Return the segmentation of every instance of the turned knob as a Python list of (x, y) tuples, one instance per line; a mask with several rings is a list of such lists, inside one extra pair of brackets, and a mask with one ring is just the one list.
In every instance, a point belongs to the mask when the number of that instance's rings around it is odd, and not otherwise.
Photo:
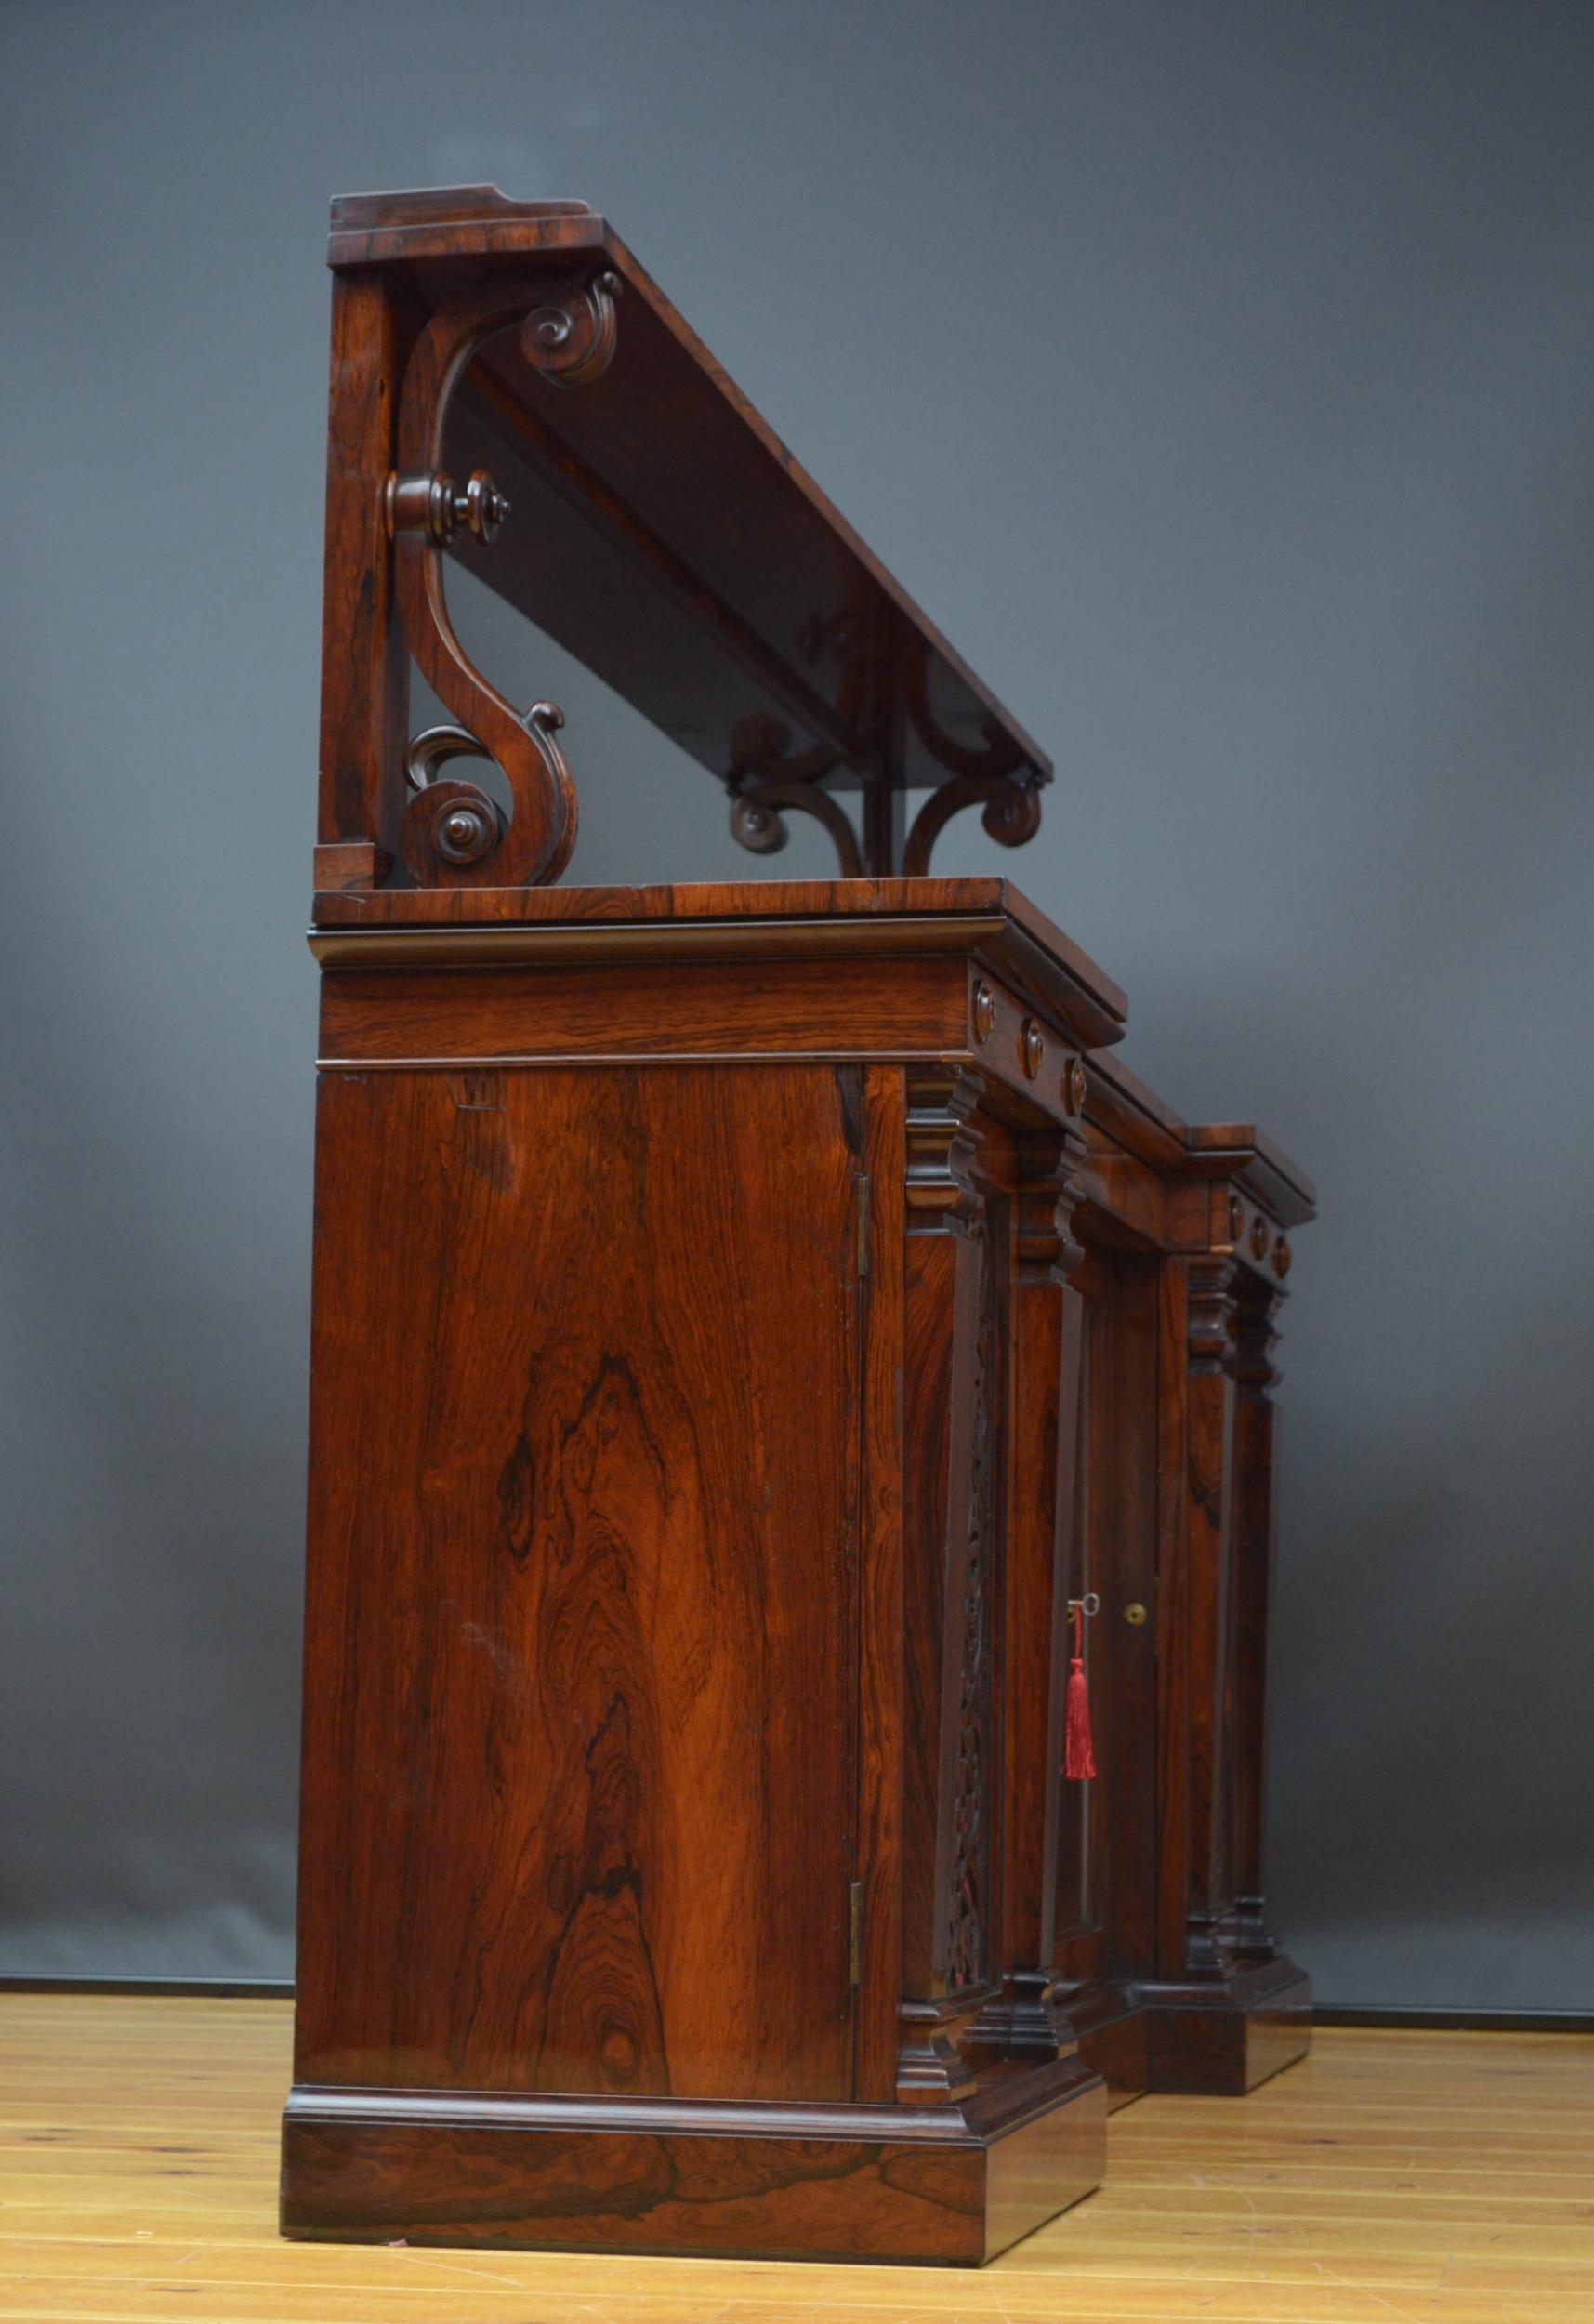
[(483, 547), (489, 544), (510, 511), (510, 505), (485, 469), (476, 469), (461, 490), (446, 473), (405, 478), (390, 473), (385, 490), (385, 508), (389, 537), (404, 533), (423, 533), (441, 546), (446, 546), (462, 526)]

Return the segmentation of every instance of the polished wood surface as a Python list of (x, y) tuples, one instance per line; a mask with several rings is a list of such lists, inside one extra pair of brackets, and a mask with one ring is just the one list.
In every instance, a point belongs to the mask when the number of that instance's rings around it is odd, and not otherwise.
[[(318, 931), (323, 973), (296, 2080), (284, 2119), (283, 2229), (298, 2237), (980, 2263), (1099, 2181), (1105, 2107), (1151, 2088), (1245, 2093), (1305, 2050), (1311, 1987), (1267, 1931), (1259, 1856), (1275, 1340), (1284, 1223), (1311, 1216), (1306, 1182), (1245, 1128), (1187, 1126), (1111, 1063), (1122, 997), (1004, 882), (894, 881), (865, 896), (806, 882), (761, 913), (758, 884), (613, 896), (559, 890), (519, 922)], [(1096, 1702), (1096, 1779), (1062, 1768), (1062, 1713), (1074, 1603)]]
[(849, 1913), (858, 1463), (855, 1459), (863, 1089), (856, 1067), (321, 1076), (308, 1629), (314, 1643), (304, 1755), (300, 1905), (310, 1932), (300, 1976), (297, 2081), (434, 2090), (819, 2101), (853, 2095)]
[(729, 2316), (759, 2324), (811, 2316), (837, 2324), (1059, 2320), (1075, 2324), (1581, 2324), (1594, 2306), (1594, 2046), (1587, 2036), (1320, 2031), (1311, 2059), (1245, 2103), (1151, 2096), (1113, 2116), (1109, 2176), (1101, 2190), (974, 2276), (932, 2270), (288, 2244), (275, 2234), (277, 2106), (289, 2066), (291, 2005), (281, 2001), (0, 1994), (0, 2317), (90, 2324), (711, 2324)]
[[(1311, 1184), (1247, 1125), (1189, 1125), (1114, 1063), (1125, 995), (1008, 881), (930, 878), (933, 841), (967, 808), (1008, 848), (1034, 835), (1047, 762), (840, 519), (603, 221), (576, 203), (518, 205), (478, 186), (336, 205), (320, 838), (311, 944), (323, 972), (296, 2080), (283, 2116), (283, 2229), (307, 2238), (980, 2264), (1097, 2185), (1109, 2108), (1149, 2088), (1245, 2093), (1305, 2050), (1311, 1987), (1267, 1930), (1260, 1863), (1276, 1314)], [(839, 879), (558, 889), (576, 840), (576, 786), (558, 706), (507, 702), (453, 630), (444, 575), (461, 557), (719, 778), (737, 840), (769, 857), (799, 811), (831, 835)], [(411, 732), (412, 661), (450, 721)], [(1098, 1692), (1096, 1762), (1075, 1749), (1086, 1682)]]
[[(655, 959), (660, 914), (599, 923), (607, 957), (588, 965), (423, 955), (392, 931), (325, 957), (318, 1161), (296, 2083), (284, 2118), (283, 2227), (295, 2236), (980, 2262), (1097, 2183), (1107, 2093), (1047, 1995), (1055, 1978), (1031, 1903), (1056, 1809), (1051, 1521), (1031, 1528), (1028, 1589), (1045, 1598), (1039, 1689), (1016, 1710), (1030, 1612), (1007, 1601), (1015, 1219), (1044, 1239), (1048, 1170), (1056, 1300), (1074, 1180), (1087, 1162), (1081, 1050), (1100, 1020), (1101, 990), (1004, 909), (953, 914), (930, 952), (871, 955), (877, 929), (923, 922), (907, 882), (878, 912), (830, 915), (842, 942), (819, 962), (784, 953), (785, 922), (727, 910), (736, 957)], [(1043, 1335), (1022, 1360), (1040, 1410), (1067, 1393)]]
[[(335, 283), (324, 627), (321, 888), (383, 890), (394, 877), (440, 892), (559, 878), (576, 841), (576, 789), (556, 708), (509, 704), (462, 648), (446, 610), (445, 561), (455, 559), (607, 682), (726, 788), (733, 834), (757, 854), (779, 849), (789, 812), (814, 815), (833, 837), (842, 875), (927, 870), (934, 840), (952, 813), (979, 807), (990, 837), (1018, 846), (1035, 830), (1050, 762), (840, 516), (612, 229), (579, 203), (513, 204), (490, 186), (345, 198), (335, 204), (328, 257)], [(448, 777), (405, 802), (397, 777), (407, 743), (407, 654), (457, 722), (418, 763), (494, 759), (511, 794), (507, 820), (483, 788)], [(907, 795), (932, 793), (910, 825)], [(859, 794), (855, 825), (837, 795)]]

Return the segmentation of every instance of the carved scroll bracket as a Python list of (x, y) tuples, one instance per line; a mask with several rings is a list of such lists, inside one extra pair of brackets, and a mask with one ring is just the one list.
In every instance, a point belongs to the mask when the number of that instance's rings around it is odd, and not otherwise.
[(777, 718), (756, 714), (741, 720), (731, 735), (731, 768), (725, 780), (731, 799), (730, 828), (740, 844), (755, 853), (771, 854), (783, 851), (789, 839), (784, 815), (792, 811), (810, 815), (823, 826), (837, 849), (838, 876), (848, 879), (865, 876), (859, 838), (840, 802), (822, 787), (823, 778), (838, 764), (836, 752), (822, 746), (793, 755), (790, 730)]
[(913, 640), (901, 662), (902, 699), (909, 724), (931, 757), (948, 770), (949, 779), (933, 790), (908, 830), (901, 867), (905, 878), (928, 875), (932, 849), (943, 826), (963, 809), (980, 805), (986, 835), (1002, 846), (1016, 847), (1032, 839), (1040, 825), (1040, 792), (1050, 776), (1046, 769), (1024, 760), (1015, 740), (992, 720), (985, 722), (981, 747), (971, 747), (946, 732), (935, 715), (929, 697), (925, 652), (921, 642)]
[[(619, 278), (606, 270), (586, 282), (543, 275), (492, 283), (438, 310), (416, 343), (404, 375), (398, 421), (398, 467), (384, 487), (385, 511), (394, 546), (396, 606), (406, 643), (416, 667), (458, 723), (429, 728), (409, 744), (405, 771), (413, 794), (401, 825), (400, 850), (416, 880), (426, 886), (546, 884), (560, 877), (575, 843), (578, 807), (569, 768), (554, 738), (563, 720), (554, 705), (538, 703), (522, 715), (473, 667), (453, 628), (444, 592), (442, 553), (461, 525), (484, 548), (509, 511), (483, 470), (460, 492), (441, 468), (449, 402), (470, 362), (486, 341), (518, 324), (523, 359), (552, 384), (574, 388), (600, 376), (614, 353)], [(478, 784), (439, 778), (438, 770), (454, 757), (484, 759), (499, 768), (510, 790), (509, 816)]]
[(850, 821), (837, 800), (811, 783), (768, 779), (744, 782), (731, 790), (731, 829), (739, 843), (752, 852), (762, 854), (778, 852), (786, 845), (789, 835), (783, 818), (786, 812), (802, 812), (820, 821), (837, 848), (838, 875), (843, 878), (862, 878), (863, 872), (857, 838)]
[(848, 879), (864, 876), (858, 838), (839, 801), (821, 787), (822, 779), (837, 763), (836, 754), (822, 746), (789, 756), (790, 730), (773, 717), (755, 716), (741, 720), (731, 737), (731, 771), (726, 779), (731, 799), (730, 825), (733, 837), (751, 852), (775, 854), (787, 845), (789, 835), (784, 817), (788, 812), (803, 812), (821, 823), (836, 845), (839, 877)]
[(987, 836), (1005, 847), (1018, 847), (1034, 837), (1041, 822), (1040, 790), (1044, 778), (1034, 770), (1013, 775), (966, 774), (953, 777), (932, 791), (909, 829), (903, 850), (902, 875), (909, 878), (928, 875), (934, 842), (951, 818), (966, 807), (982, 805), (981, 823)]

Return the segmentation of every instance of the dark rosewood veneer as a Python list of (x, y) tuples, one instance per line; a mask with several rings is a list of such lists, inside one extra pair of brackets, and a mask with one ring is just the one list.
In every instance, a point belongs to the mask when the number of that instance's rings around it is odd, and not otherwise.
[[(323, 968), (296, 2085), (283, 2120), (283, 2227), (292, 2237), (978, 2264), (1100, 2182), (1107, 2106), (1149, 2089), (1241, 2093), (1306, 2049), (1311, 1989), (1264, 1925), (1259, 1859), (1277, 1317), (1310, 1183), (1252, 1128), (1186, 1125), (1114, 1061), (1125, 996), (1007, 881), (929, 872), (942, 826), (969, 806), (1006, 845), (1034, 833), (1048, 762), (831, 508), (600, 218), (473, 187), (336, 204), (322, 782), (312, 945)], [(555, 885), (574, 847), (579, 745), (552, 704), (513, 705), (472, 665), (448, 620), (448, 561), (457, 560), (606, 680), (721, 784), (737, 838), (769, 854), (800, 812), (835, 841), (837, 879), (617, 888)], [(1064, 1775), (1064, 1711), (1076, 1601), (1094, 1717), (1095, 1778)], [(407, 705), (413, 663), (449, 715), (416, 733)]]

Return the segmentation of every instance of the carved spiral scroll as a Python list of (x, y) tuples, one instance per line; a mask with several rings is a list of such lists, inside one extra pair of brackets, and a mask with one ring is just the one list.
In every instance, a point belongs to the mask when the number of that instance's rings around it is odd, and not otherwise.
[(607, 270), (585, 285), (566, 287), (525, 316), (519, 345), (526, 361), (553, 384), (568, 387), (579, 386), (601, 375), (613, 358), (617, 337), (615, 301), (623, 288), (621, 277)]
[[(577, 802), (568, 765), (552, 737), (563, 720), (551, 705), (537, 704), (523, 716), (475, 669), (454, 631), (445, 599), (441, 544), (430, 524), (395, 532), (395, 601), (411, 656), (430, 687), (458, 723), (416, 735), (406, 757), (414, 796), (401, 824), (401, 852), (416, 880), (427, 886), (547, 884), (558, 878), (569, 860), (576, 838)], [(490, 284), (438, 310), (416, 344), (405, 373), (398, 426), (398, 494), (441, 473), (448, 408), (457, 384), (482, 344), (500, 333), (520, 325), (522, 352), (542, 376), (573, 387), (597, 377), (613, 358), (616, 336), (613, 296), (619, 278), (603, 272), (586, 284), (534, 275)], [(475, 785), (433, 780), (436, 767), (452, 757), (480, 757), (499, 767), (509, 787), (512, 810), (507, 820)]]
[[(483, 746), (462, 727), (444, 725), (426, 730), (413, 739), (406, 756), (405, 770), (412, 795), (400, 827), (400, 853), (417, 880), (425, 884), (433, 878), (435, 863), (460, 869), (490, 857), (502, 843), (507, 827), (498, 804), (476, 785), (438, 777), (437, 769), (455, 757), (489, 758)], [(568, 770), (553, 737), (563, 723), (562, 713), (552, 704), (539, 701), (526, 714), (523, 726), (534, 746), (545, 757), (556, 780), (569, 781)]]
[(730, 828), (739, 844), (758, 854), (772, 854), (784, 850), (790, 837), (783, 816), (791, 811), (808, 813), (823, 825), (837, 848), (839, 876), (846, 879), (863, 877), (863, 866), (858, 838), (841, 804), (820, 786), (820, 778), (836, 764), (836, 754), (822, 745), (801, 754), (790, 753), (791, 732), (777, 719), (755, 715), (739, 722), (731, 736), (731, 772), (726, 780), (731, 798)]
[(1039, 774), (1028, 772), (1015, 776), (963, 775), (953, 777), (932, 791), (909, 830), (903, 849), (902, 876), (918, 877), (928, 873), (933, 845), (945, 825), (965, 807), (982, 806), (981, 825), (989, 837), (1003, 846), (1016, 847), (1028, 841), (1038, 829), (1041, 816)]
[(929, 701), (927, 650), (919, 640), (908, 640), (900, 664), (903, 704), (909, 724), (932, 759), (948, 770), (948, 779), (933, 790), (910, 828), (903, 849), (902, 876), (916, 877), (927, 874), (935, 839), (951, 817), (967, 807), (981, 805), (983, 828), (996, 843), (1012, 848), (1026, 843), (1039, 828), (1040, 791), (1050, 776), (1046, 767), (1027, 761), (1019, 742), (992, 718), (983, 722), (981, 746), (972, 748), (951, 734), (938, 721)]
[(761, 854), (776, 853), (786, 846), (789, 835), (784, 820), (784, 813), (792, 811), (809, 813), (823, 825), (837, 847), (839, 877), (857, 879), (864, 876), (858, 840), (846, 813), (835, 799), (812, 783), (772, 778), (749, 782), (733, 792), (730, 818), (731, 833), (744, 848)]

